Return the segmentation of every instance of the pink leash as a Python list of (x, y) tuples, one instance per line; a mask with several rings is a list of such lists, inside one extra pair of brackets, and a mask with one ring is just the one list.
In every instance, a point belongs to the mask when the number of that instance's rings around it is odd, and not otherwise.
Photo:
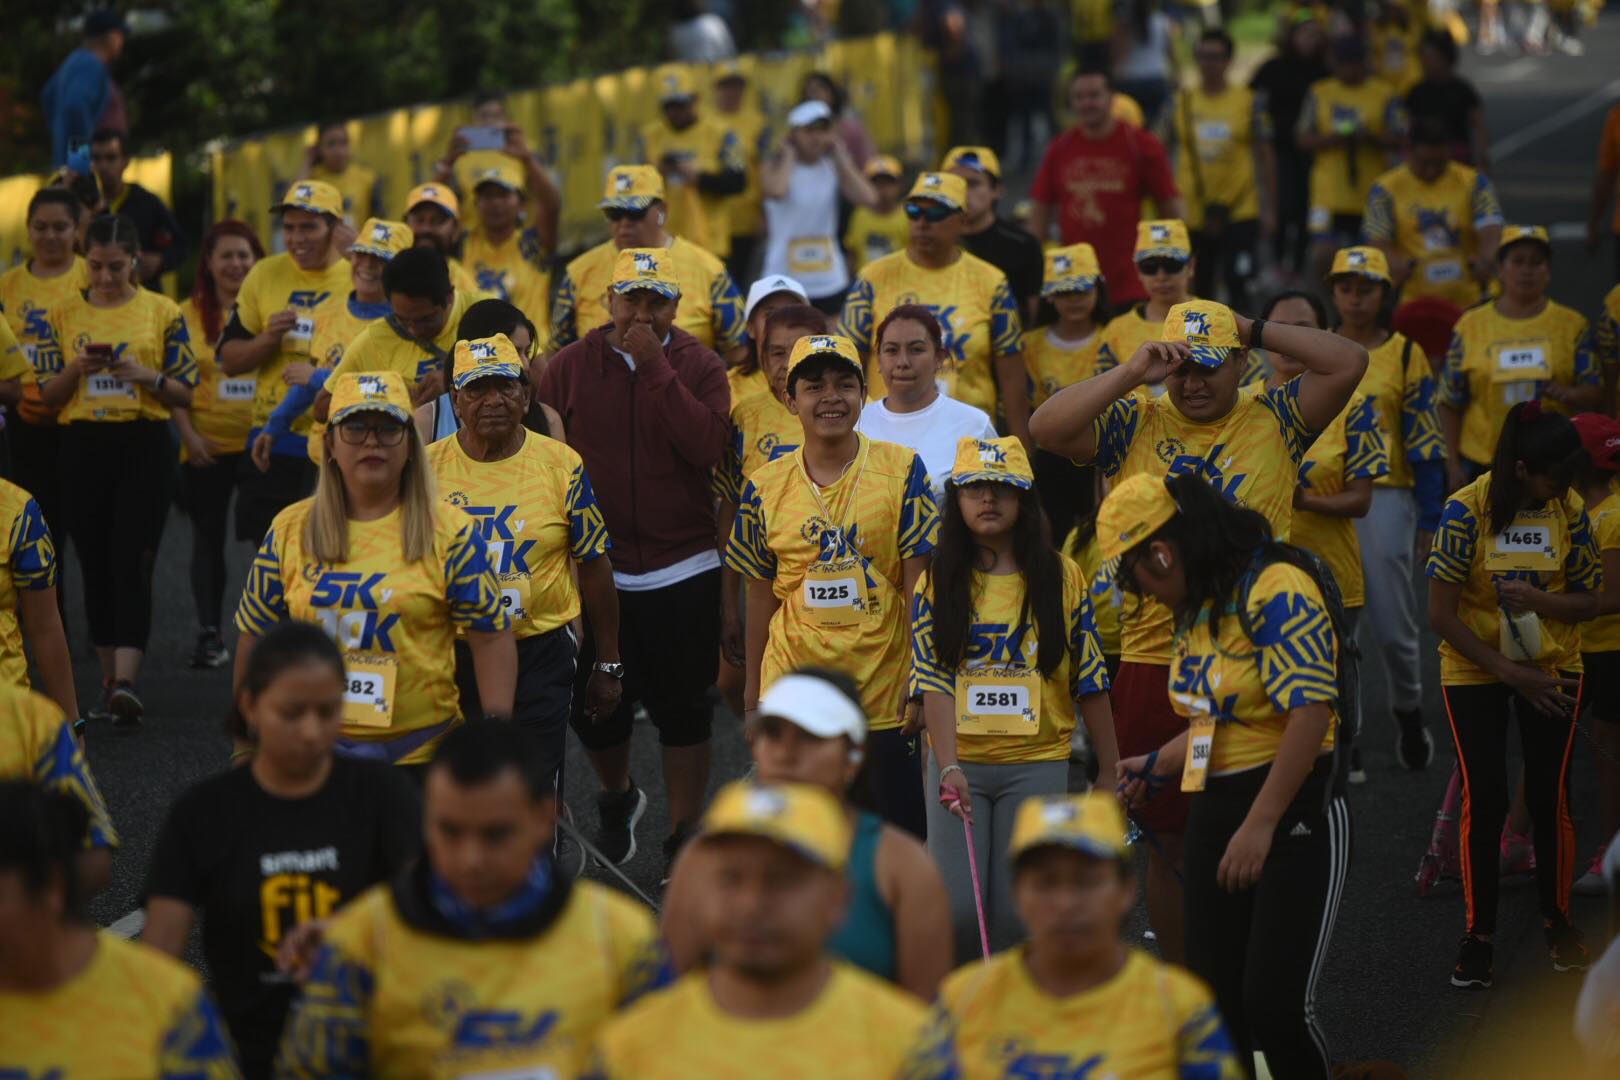
[[(971, 819), (964, 814), (962, 822), (969, 863), (983, 959), (988, 961), (991, 955), (989, 943), (979, 874), (977, 866), (975, 847), (971, 829)], [(948, 810), (954, 807), (960, 800), (954, 789), (947, 787), (940, 793), (940, 801)]]

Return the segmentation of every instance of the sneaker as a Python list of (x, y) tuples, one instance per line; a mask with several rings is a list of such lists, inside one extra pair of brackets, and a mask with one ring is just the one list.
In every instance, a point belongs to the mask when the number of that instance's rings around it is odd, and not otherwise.
[(1584, 937), (1578, 928), (1565, 921), (1546, 926), (1545, 933), (1553, 968), (1556, 973), (1584, 972), (1590, 963), (1584, 943)]
[(1573, 883), (1572, 890), (1575, 894), (1589, 896), (1599, 896), (1608, 894), (1608, 883), (1604, 875), (1603, 864), (1608, 848), (1607, 843), (1596, 850), (1584, 874)]
[(668, 885), (673, 867), (681, 850), (695, 833), (695, 827), (684, 824), (676, 827), (675, 831), (662, 842), (662, 850), (664, 858), (664, 869), (660, 882), (660, 888)]
[(1349, 767), (1347, 779), (1350, 784), (1360, 785), (1367, 782), (1368, 777), (1362, 762), (1360, 748), (1351, 748)]
[(1472, 935), (1467, 935), (1461, 941), (1457, 962), (1450, 980), (1452, 986), (1467, 989), (1489, 989), (1492, 985), (1492, 964), (1494, 952), (1492, 944)]
[(144, 706), (134, 691), (131, 683), (126, 680), (118, 680), (106, 697), (106, 707), (115, 725), (122, 726), (134, 726), (139, 724), (144, 716)]
[(1530, 875), (1535, 873), (1537, 865), (1533, 843), (1530, 837), (1520, 835), (1514, 832), (1510, 824), (1505, 824), (1499, 846), (1499, 875), (1504, 877), (1515, 875)]
[(594, 842), (600, 854), (615, 866), (623, 866), (635, 856), (637, 849), (634, 829), (647, 807), (647, 795), (632, 782), (628, 790), (622, 793), (602, 793), (597, 796), (599, 824)]
[(217, 628), (207, 627), (200, 632), (190, 660), (190, 668), (195, 669), (217, 669), (231, 660), (231, 653), (225, 645)]
[(112, 690), (112, 682), (104, 679), (100, 696), (95, 703), (85, 710), (84, 718), (87, 720), (110, 721), (114, 719), (114, 714), (109, 706), (109, 701)]
[(1421, 710), (1402, 711), (1396, 710), (1395, 715), (1400, 732), (1396, 747), (1396, 758), (1402, 767), (1410, 771), (1420, 771), (1425, 769), (1434, 756), (1434, 743), (1425, 723)]

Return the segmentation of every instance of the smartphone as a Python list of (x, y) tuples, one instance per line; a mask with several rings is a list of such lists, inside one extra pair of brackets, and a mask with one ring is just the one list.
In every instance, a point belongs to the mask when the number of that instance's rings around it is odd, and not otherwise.
[(113, 345), (105, 343), (90, 343), (85, 346), (86, 353), (96, 367), (103, 368), (110, 366), (113, 361)]
[(469, 150), (503, 150), (507, 141), (506, 129), (501, 126), (467, 126), (459, 129), (459, 134), (465, 141)]

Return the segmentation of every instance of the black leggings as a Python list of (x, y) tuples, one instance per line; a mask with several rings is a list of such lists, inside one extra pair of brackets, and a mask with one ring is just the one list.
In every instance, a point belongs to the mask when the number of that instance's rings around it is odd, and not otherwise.
[(1227, 290), (1227, 302), (1234, 310), (1247, 311), (1256, 309), (1249, 287), (1258, 270), (1257, 251), (1260, 234), (1258, 220), (1251, 219), (1228, 223), (1219, 236), (1196, 230), (1192, 237), (1197, 258), (1195, 274), (1195, 296), (1213, 297), (1218, 273)]
[(199, 628), (216, 630), (220, 627), (225, 585), (228, 512), (231, 496), (237, 485), (240, 453), (217, 456), (213, 465), (183, 464), (179, 469), (178, 502), (192, 522), (192, 546), (190, 564), (190, 581)]
[(1186, 947), (1188, 967), (1211, 985), (1245, 1071), (1251, 1069), (1255, 1049), (1263, 1051), (1273, 1076), (1294, 1078), (1329, 1077), (1330, 1063), (1326, 1040), (1315, 1018), (1314, 990), (1330, 942), (1350, 858), (1351, 832), (1348, 804), (1342, 797), (1326, 798), (1331, 785), (1332, 758), (1320, 758), (1276, 828), (1258, 885), (1239, 892), (1228, 892), (1217, 885), (1217, 870), (1231, 838), (1245, 819), (1269, 772), (1269, 766), (1208, 780), (1206, 791), (1192, 796), (1185, 839)]
[(75, 422), (63, 427), (60, 459), (62, 484), (68, 529), (79, 558), (91, 640), (95, 646), (145, 649), (151, 624), (153, 567), (171, 499), (177, 451), (166, 423), (159, 421)]
[[(1502, 683), (1441, 687), (1456, 746), (1462, 781), (1462, 797), (1458, 839), (1464, 885), (1468, 933), (1489, 934), (1495, 932), (1499, 893), (1500, 834), (1509, 809), (1512, 790), (1507, 775), (1507, 729), (1511, 712), (1516, 714), (1523, 759), (1526, 804), (1532, 819), (1538, 896), (1543, 918), (1554, 923), (1567, 921), (1575, 854), (1575, 834), (1568, 803), (1568, 770), (1576, 731), (1569, 717), (1546, 716)], [(1560, 672), (1566, 678), (1577, 678), (1576, 672)], [(1578, 703), (1584, 686), (1576, 692)]]
[(896, 728), (868, 732), (865, 748), (866, 764), (857, 780), (857, 800), (890, 823), (909, 832), (920, 840), (927, 839), (927, 824), (922, 775), (922, 737), (918, 734), (905, 734)]

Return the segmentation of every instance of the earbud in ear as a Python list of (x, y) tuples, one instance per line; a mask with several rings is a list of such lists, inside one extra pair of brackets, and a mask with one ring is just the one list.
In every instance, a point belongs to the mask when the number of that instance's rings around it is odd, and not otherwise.
[(858, 765), (862, 763), (864, 759), (864, 752), (860, 749), (850, 749), (849, 756), (849, 760), (851, 764)]
[(1167, 570), (1170, 564), (1168, 558), (1163, 552), (1159, 552), (1156, 557), (1156, 561), (1161, 568)]
[(667, 214), (661, 211), (657, 220), (657, 223), (661, 226), (665, 224)]

